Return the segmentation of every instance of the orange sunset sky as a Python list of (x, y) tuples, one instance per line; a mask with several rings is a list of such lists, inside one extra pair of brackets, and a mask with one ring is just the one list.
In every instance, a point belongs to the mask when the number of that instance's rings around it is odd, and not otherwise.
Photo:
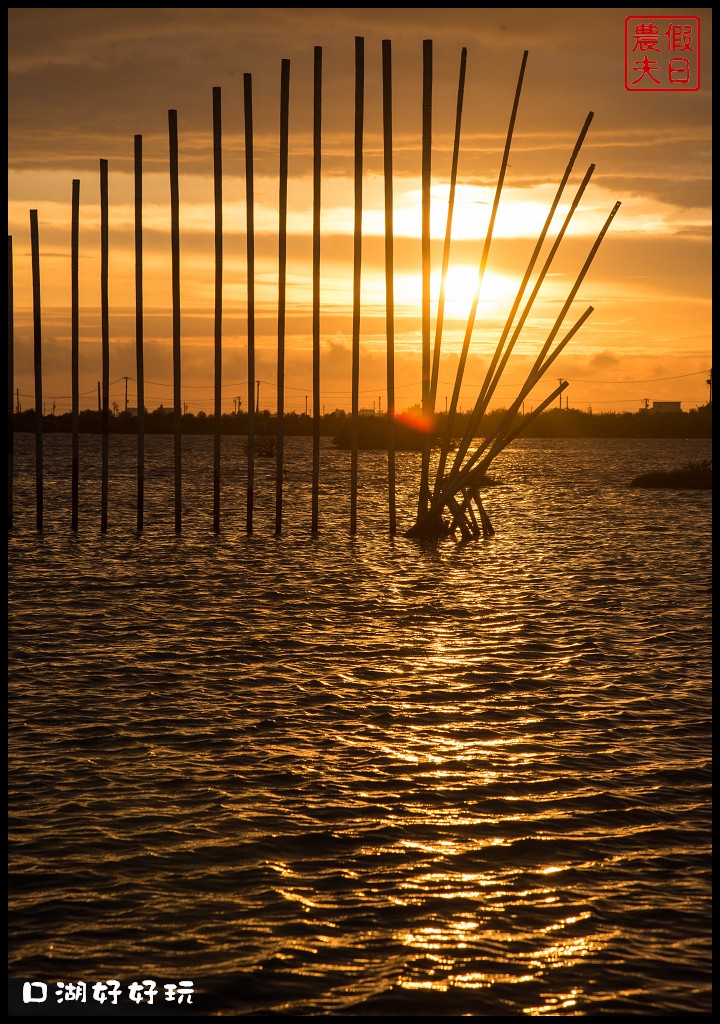
[[(256, 370), (262, 408), (276, 404), (279, 104), (281, 59), (291, 60), (285, 409), (301, 412), (312, 394), (311, 321), (313, 48), (323, 48), (323, 118), (321, 292), (321, 398), (324, 412), (350, 407), (353, 246), (354, 37), (365, 40), (365, 99), (360, 407), (386, 408), (386, 388), (381, 40), (392, 40), (394, 112), (396, 403), (399, 410), (421, 401), (421, 160), (423, 39), (433, 40), (432, 257), (434, 296), (442, 257), (461, 48), (468, 56), (438, 410), (452, 391), (523, 52), (529, 55), (505, 184), (459, 406), (471, 406), (576, 138), (589, 111), (595, 115), (560, 208), (563, 214), (590, 162), (597, 168), (495, 396), (495, 405), (509, 404), (538, 351), (614, 202), (623, 203), (566, 319), (568, 328), (590, 304), (596, 310), (532, 396), (539, 403), (562, 375), (569, 381), (569, 405), (595, 411), (636, 411), (644, 401), (677, 400), (685, 410), (707, 403), (710, 366), (711, 8), (541, 8), (261, 8), (77, 9), (10, 8), (9, 12), (9, 224), (14, 260), (15, 380), (23, 409), (34, 406), (32, 301), (29, 210), (38, 210), (43, 324), (43, 383), (46, 411), (70, 409), (70, 240), (72, 179), (80, 179), (80, 408), (95, 408), (101, 371), (99, 160), (109, 161), (110, 231), (110, 400), (135, 403), (133, 137), (144, 136), (145, 346), (146, 406), (172, 405), (172, 372), (168, 110), (177, 109), (179, 132), (183, 400), (189, 411), (213, 411), (214, 247), (212, 88), (222, 89), (224, 254), (223, 409), (230, 412), (238, 396), (247, 404), (247, 290), (243, 74), (252, 74), (254, 100), (256, 268)], [(625, 18), (629, 16), (700, 18), (700, 87), (697, 91), (633, 92), (625, 88)]]

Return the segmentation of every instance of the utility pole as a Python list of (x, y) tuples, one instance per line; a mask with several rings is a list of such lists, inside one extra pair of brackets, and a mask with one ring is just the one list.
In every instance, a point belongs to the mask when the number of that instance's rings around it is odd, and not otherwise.
[(17, 407), (16, 410), (18, 414), (22, 412), (21, 407), (19, 392), (19, 388), (17, 388), (16, 391), (16, 403)]
[(705, 381), (709, 388), (709, 405), (713, 404), (712, 403), (712, 368), (710, 368), (709, 373), (709, 378)]
[(128, 408), (128, 376), (124, 376), (125, 384), (125, 401), (124, 410), (127, 414)]
[(256, 408), (255, 410), (256, 414), (259, 414), (259, 405), (260, 381), (256, 379)]
[[(559, 398), (559, 407), (561, 411), (562, 409), (562, 393), (560, 393)], [(557, 379), (561, 385), (562, 383), (562, 378)]]

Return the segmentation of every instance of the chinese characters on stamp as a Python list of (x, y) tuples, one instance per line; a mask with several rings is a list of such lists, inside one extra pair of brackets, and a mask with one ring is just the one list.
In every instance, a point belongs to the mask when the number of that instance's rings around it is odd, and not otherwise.
[(700, 87), (700, 17), (681, 14), (677, 16), (629, 17), (625, 19), (625, 86), (628, 91), (660, 92), (665, 91), (697, 91)]

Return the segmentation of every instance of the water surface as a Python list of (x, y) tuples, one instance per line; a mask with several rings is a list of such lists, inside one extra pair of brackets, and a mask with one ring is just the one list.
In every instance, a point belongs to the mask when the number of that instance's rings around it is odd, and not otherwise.
[[(287, 441), (283, 536), (274, 536), (274, 462), (259, 458), (253, 535), (245, 533), (245, 453), (239, 439), (223, 438), (222, 533), (212, 534), (212, 438), (184, 438), (183, 531), (174, 535), (172, 438), (147, 438), (146, 531), (135, 532), (135, 440), (112, 437), (109, 530), (100, 535), (99, 438), (81, 437), (82, 506), (79, 534), (69, 532), (69, 436), (45, 436), (45, 530), (35, 532), (33, 437), (16, 438), (15, 525), (9, 540), (11, 979), (48, 983), (50, 1013), (57, 982), (88, 983), (87, 1001), (73, 1013), (112, 1012), (92, 999), (91, 984), (117, 978), (123, 987), (116, 1011), (212, 1015), (519, 1015), (686, 1014), (710, 1010), (710, 492), (631, 489), (632, 476), (710, 456), (709, 440), (533, 440), (516, 443), (492, 468), (499, 485), (482, 492), (497, 535), (489, 541), (425, 543), (388, 535), (385, 461), (382, 453), (361, 453), (357, 537), (349, 537), (349, 453), (322, 448), (320, 534), (310, 538), (310, 439)], [(411, 524), (419, 465), (416, 453), (402, 453), (398, 467), (401, 528)], [(193, 980), (192, 1007), (162, 1000), (163, 984)], [(129, 1000), (127, 987), (148, 978), (158, 983), (154, 1006)]]

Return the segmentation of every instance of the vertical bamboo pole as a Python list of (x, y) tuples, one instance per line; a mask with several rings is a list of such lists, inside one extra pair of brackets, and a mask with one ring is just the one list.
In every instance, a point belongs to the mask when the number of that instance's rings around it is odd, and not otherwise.
[(171, 239), (173, 360), (174, 420), (175, 509), (175, 533), (181, 532), (182, 462), (181, 356), (180, 343), (180, 258), (179, 233), (179, 177), (177, 110), (169, 110), (170, 195), (171, 199)]
[(364, 86), (364, 37), (355, 37), (355, 126), (354, 143), (355, 147), (354, 166), (354, 259), (352, 333), (352, 401), (351, 424), (351, 487), (350, 532), (353, 536), (357, 531), (358, 454), (359, 384), (359, 360), (362, 236), (362, 178), (363, 154)]
[(101, 498), (101, 532), (106, 532), (108, 527), (109, 444), (109, 316), (108, 283), (109, 254), (108, 239), (108, 161), (101, 158), (100, 163), (101, 240), (101, 327), (102, 349), (102, 405), (101, 409), (102, 435)]
[(71, 243), (71, 386), (72, 402), (71, 501), (71, 531), (77, 531), (79, 518), (79, 228), (80, 180), (72, 180)]
[(285, 335), (287, 240), (288, 145), (289, 125), (289, 105), (290, 61), (284, 58), (281, 63), (280, 143), (279, 178), (278, 280), (278, 339), (277, 362), (277, 422), (275, 534), (280, 535), (282, 528), (284, 453), (284, 398), (285, 376)]
[(144, 307), (143, 284), (143, 222), (142, 211), (143, 197), (142, 174), (142, 135), (134, 135), (134, 175), (135, 295), (136, 372), (137, 412), (137, 502), (136, 523), (138, 532), (142, 532), (144, 525), (145, 431), (144, 355)]
[(14, 363), (14, 293), (12, 236), (8, 236), (8, 481), (7, 524), (9, 530), (13, 528), (13, 494), (14, 472), (14, 426), (13, 403)]
[(397, 533), (396, 501), (395, 424), (394, 337), (395, 333), (394, 318), (394, 246), (393, 191), (392, 126), (392, 52), (390, 40), (382, 40), (384, 169), (385, 223), (385, 278), (386, 300), (386, 357), (388, 444), (387, 452), (388, 469), (389, 530), (391, 537)]
[(220, 530), (221, 462), (222, 373), (222, 311), (223, 289), (223, 237), (222, 148), (221, 88), (215, 86), (212, 91), (213, 109), (214, 204), (215, 224), (215, 309), (214, 332), (214, 444), (213, 467), (213, 531), (217, 534)]
[[(430, 403), (431, 364), (430, 347), (430, 283), (431, 265), (430, 242), (430, 211), (432, 120), (432, 40), (423, 40), (422, 140), (422, 238), (421, 242), (422, 264), (422, 411), (425, 429), (429, 431), (432, 414)], [(427, 509), (429, 495), (428, 479), (429, 475), (430, 436), (429, 432), (424, 436), (423, 443), (419, 494), (418, 517)]]
[(253, 157), (252, 74), (244, 73), (245, 150), (246, 176), (247, 257), (248, 321), (247, 351), (248, 371), (247, 481), (247, 500), (246, 527), (247, 533), (252, 533), (253, 527), (255, 447), (255, 340), (254, 249), (254, 190)]
[(40, 531), (43, 527), (43, 405), (42, 382), (42, 337), (39, 247), (38, 215), (36, 210), (30, 210), (33, 311), (34, 341), (35, 424), (36, 504), (36, 528)]
[(313, 347), (313, 420), (311, 532), (315, 537), (319, 529), (319, 477), (320, 445), (320, 246), (321, 178), (321, 131), (322, 101), (322, 47), (316, 46), (314, 50), (313, 183), (313, 237), (312, 260), (312, 325)]

